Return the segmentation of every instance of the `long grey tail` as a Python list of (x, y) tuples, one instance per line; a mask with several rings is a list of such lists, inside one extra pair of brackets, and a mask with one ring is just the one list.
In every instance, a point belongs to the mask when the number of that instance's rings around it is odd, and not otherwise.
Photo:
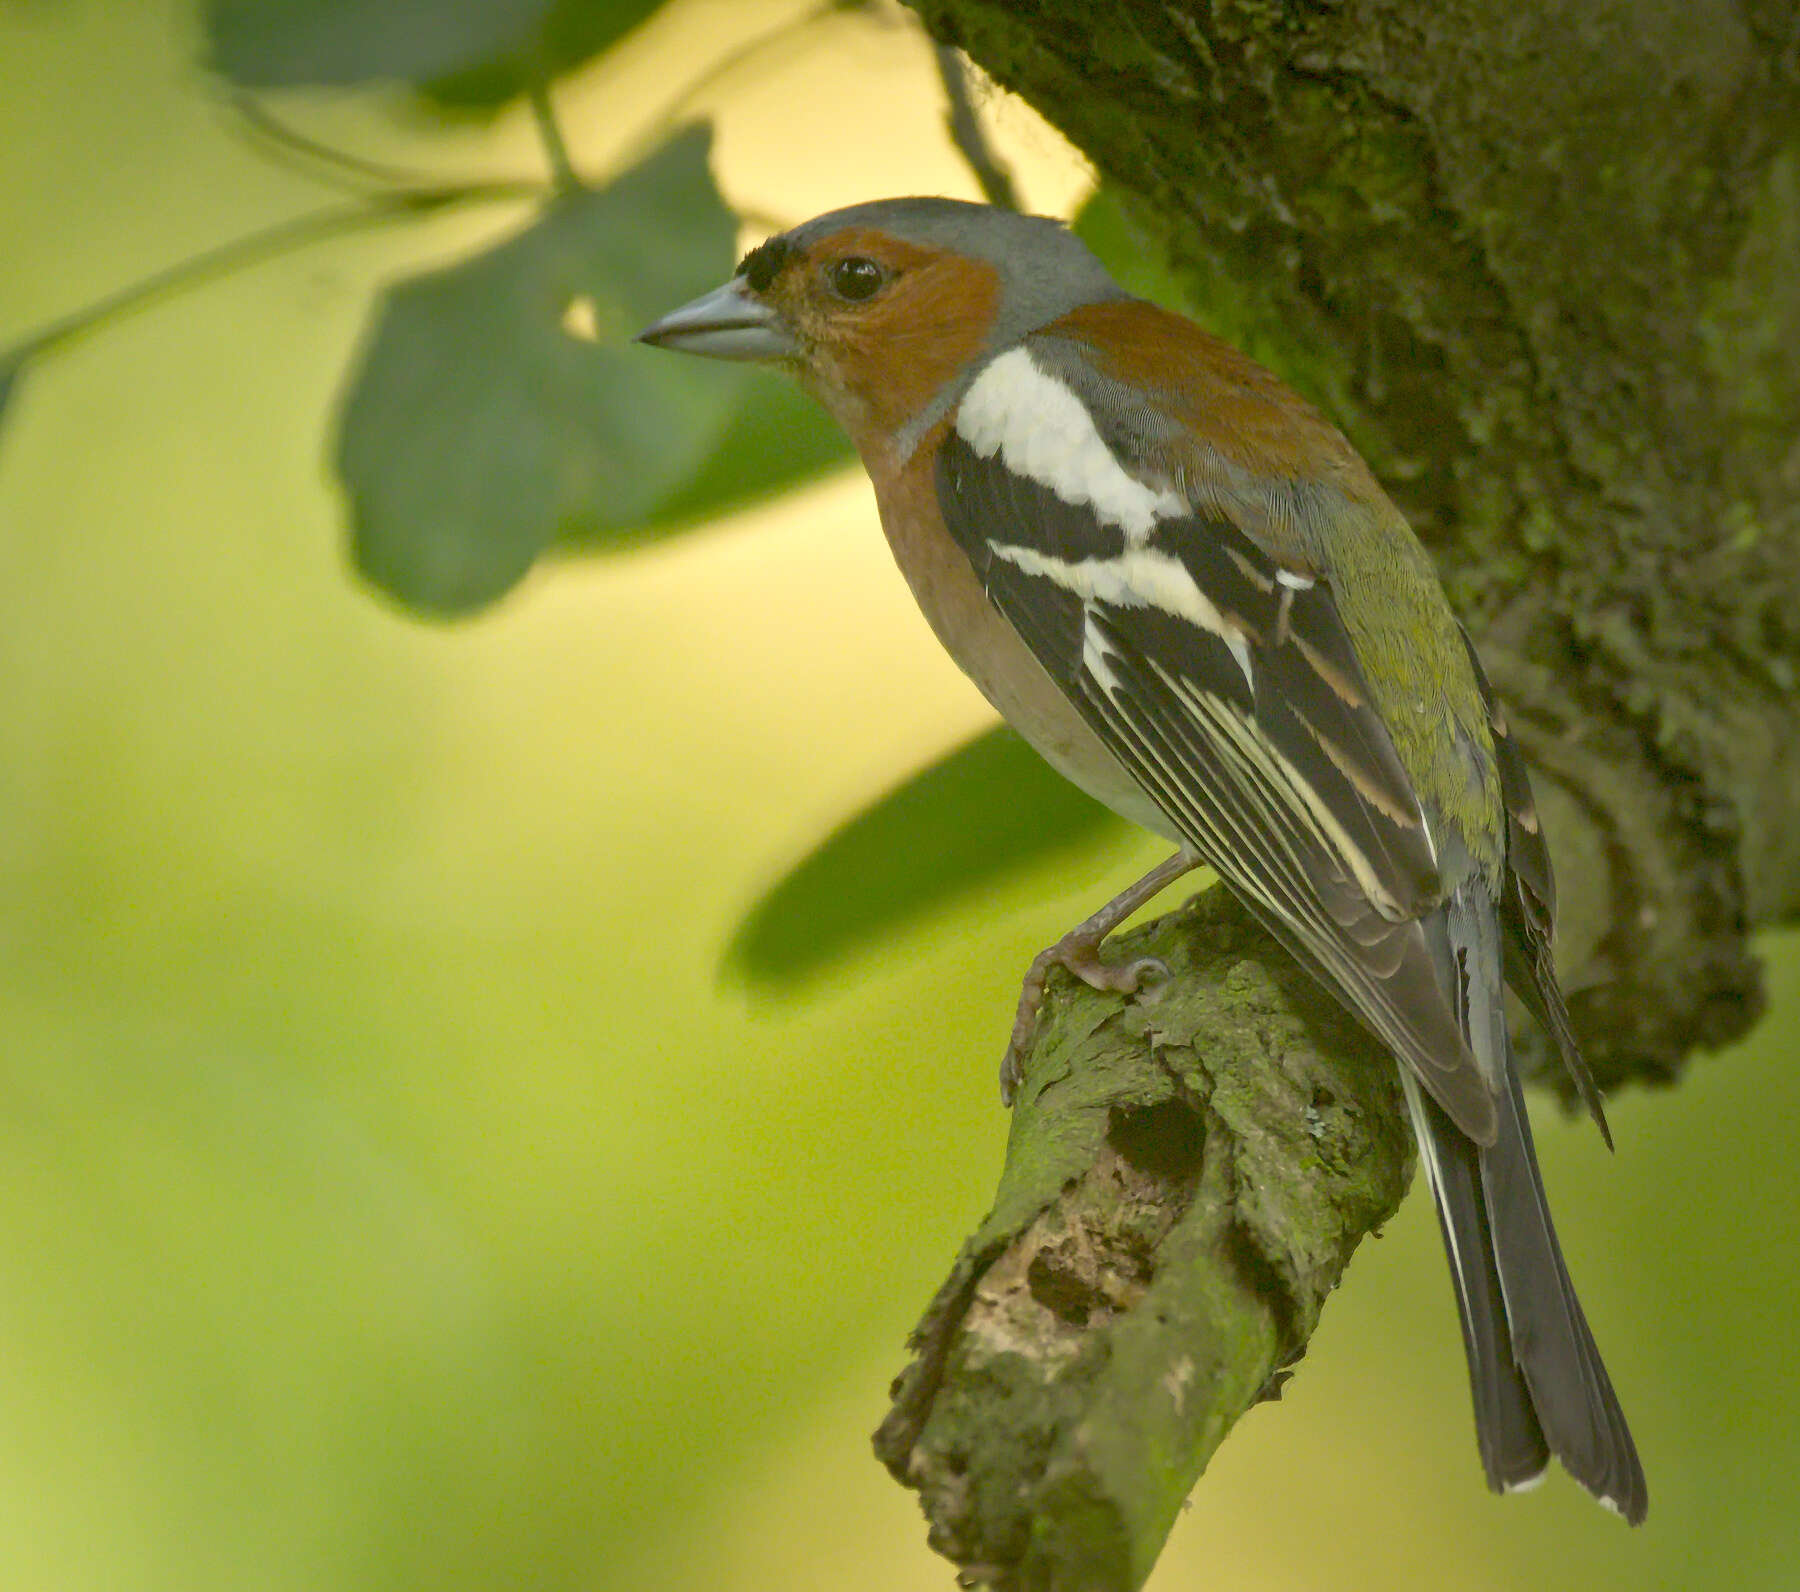
[(1492, 910), (1476, 886), (1472, 900), (1452, 901), (1447, 914), (1448, 951), (1469, 1029), (1470, 1048), (1495, 1085), (1499, 1133), (1491, 1146), (1480, 1147), (1466, 1137), (1408, 1074), (1404, 1081), (1421, 1154), (1434, 1195), (1456, 1286), (1470, 1375), (1479, 1446), (1489, 1486), (1499, 1492), (1526, 1487), (1541, 1477), (1552, 1454), (1590, 1492), (1635, 1525), (1646, 1516), (1648, 1498), (1645, 1478), (1629, 1429), (1573, 1287), (1551, 1221), (1501, 1004), (1497, 935)]

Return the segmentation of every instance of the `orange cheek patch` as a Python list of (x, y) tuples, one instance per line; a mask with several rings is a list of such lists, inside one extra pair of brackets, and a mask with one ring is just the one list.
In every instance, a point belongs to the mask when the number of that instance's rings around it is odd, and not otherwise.
[(999, 274), (985, 262), (912, 245), (871, 229), (852, 229), (829, 239), (830, 257), (865, 255), (896, 273), (891, 286), (864, 307), (814, 300), (810, 320), (814, 335), (843, 386), (861, 400), (872, 428), (889, 434), (914, 418), (981, 350), (994, 319), (999, 297)]
[(883, 393), (870, 395), (886, 412), (882, 423), (899, 426), (918, 414), (950, 380), (962, 372), (982, 350), (995, 316), (999, 290), (998, 274), (983, 262), (942, 255), (924, 269), (900, 278), (884, 301), (872, 307), (853, 330), (857, 341), (866, 349), (865, 360), (881, 352)]

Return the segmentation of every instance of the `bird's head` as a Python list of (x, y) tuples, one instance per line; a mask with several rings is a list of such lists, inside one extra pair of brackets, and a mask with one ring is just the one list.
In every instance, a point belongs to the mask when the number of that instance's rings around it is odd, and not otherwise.
[(878, 201), (832, 212), (770, 238), (747, 255), (729, 282), (665, 316), (639, 335), (640, 342), (711, 357), (778, 364), (789, 368), (811, 389), (863, 450), (912, 442), (953, 405), (972, 373), (988, 357), (1081, 305), (1125, 296), (1091, 252), (1058, 221), (947, 199), (915, 198)]

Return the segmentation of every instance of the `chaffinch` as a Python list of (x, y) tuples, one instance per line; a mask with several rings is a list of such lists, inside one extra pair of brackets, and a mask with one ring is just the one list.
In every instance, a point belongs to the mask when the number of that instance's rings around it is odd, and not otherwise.
[(650, 326), (642, 341), (689, 353), (778, 364), (795, 373), (850, 435), (868, 471), (893, 553), (936, 635), (995, 708), (1058, 770), (1111, 809), (1178, 844), (1175, 854), (1045, 952), (1029, 970), (1002, 1076), (1016, 1084), (1049, 967), (1060, 964), (1095, 986), (1134, 992), (1158, 965), (1108, 966), (1098, 954), (1105, 935), (1167, 884), (1202, 862), (1396, 1057), (1458, 1292), (1485, 1475), (1497, 1492), (1532, 1484), (1555, 1454), (1580, 1483), (1635, 1524), (1646, 1515), (1647, 1488), (1631, 1436), (1566, 1271), (1545, 1200), (1502, 1004), (1507, 980), (1540, 1019), (1605, 1130), (1551, 964), (1554, 882), (1524, 766), (1477, 658), (1412, 531), (1342, 434), (1268, 371), (1186, 319), (1127, 294), (1060, 222), (940, 198), (877, 201), (824, 215), (754, 248), (729, 283)]

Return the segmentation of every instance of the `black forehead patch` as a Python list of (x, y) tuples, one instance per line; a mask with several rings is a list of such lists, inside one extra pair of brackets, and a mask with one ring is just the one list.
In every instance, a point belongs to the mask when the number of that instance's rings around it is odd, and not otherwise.
[(748, 253), (738, 267), (737, 275), (744, 278), (753, 291), (763, 293), (799, 251), (785, 236), (779, 235), (769, 239)]

